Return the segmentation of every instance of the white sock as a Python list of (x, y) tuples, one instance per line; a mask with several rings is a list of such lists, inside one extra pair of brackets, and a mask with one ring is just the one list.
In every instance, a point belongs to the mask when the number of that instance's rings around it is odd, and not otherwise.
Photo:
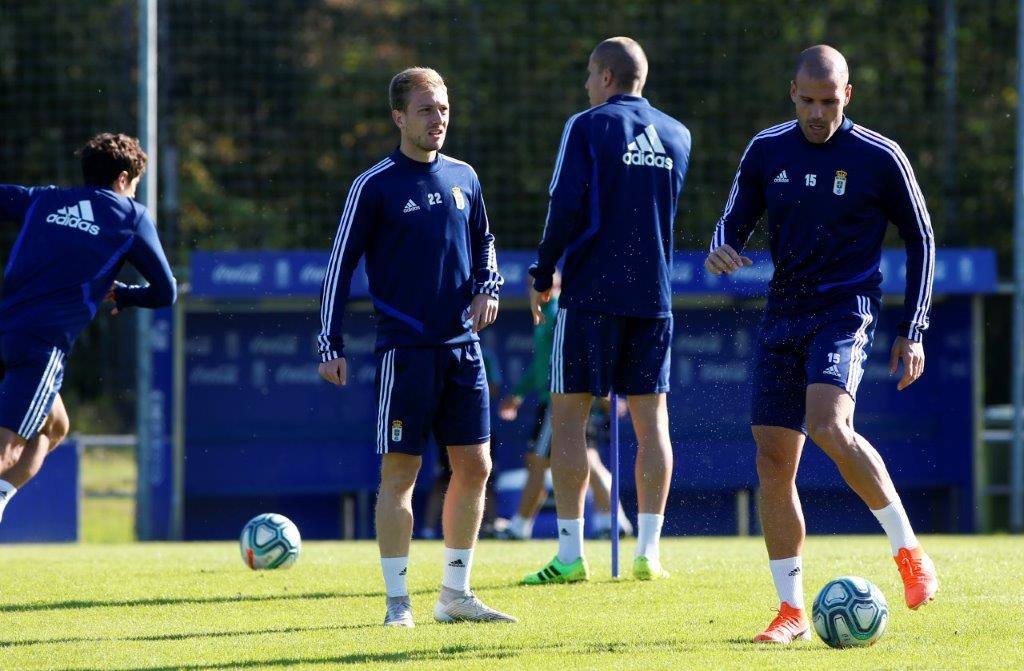
[(10, 500), (17, 492), (17, 488), (7, 481), (0, 479), (0, 519), (2, 519), (3, 513)]
[(407, 579), (408, 556), (404, 557), (382, 558), (380, 560), (386, 588), (386, 593), (388, 597), (395, 597), (408, 596)]
[(571, 564), (583, 556), (583, 533), (584, 519), (581, 517), (576, 519), (557, 519), (559, 538), (557, 559), (564, 564)]
[(634, 556), (638, 557), (643, 556), (654, 562), (660, 562), (660, 537), (665, 515), (645, 513), (638, 513), (637, 545)]
[(445, 563), (442, 581), (442, 585), (450, 589), (465, 593), (470, 592), (470, 575), (474, 548), (464, 549), (453, 549), (445, 547)]
[(803, 594), (802, 569), (802, 558), (798, 556), (790, 558), (769, 561), (769, 566), (780, 601), (799, 609), (805, 609), (805, 604)]
[(879, 521), (889, 540), (893, 556), (896, 556), (901, 548), (913, 549), (920, 545), (913, 531), (909, 520), (900, 500), (898, 498), (882, 509), (871, 511)]
[(525, 518), (516, 513), (510, 522), (509, 527), (510, 533), (518, 538), (525, 539), (529, 539), (532, 535), (534, 520)]
[(610, 512), (599, 512), (594, 515), (594, 521), (595, 529), (599, 532), (607, 531), (611, 529), (612, 520)]

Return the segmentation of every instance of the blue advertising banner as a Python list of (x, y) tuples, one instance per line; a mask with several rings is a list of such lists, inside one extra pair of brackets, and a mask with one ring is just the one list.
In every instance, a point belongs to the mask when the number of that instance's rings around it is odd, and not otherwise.
[[(191, 262), (191, 290), (193, 296), (215, 298), (254, 298), (318, 296), (328, 261), (327, 252), (194, 252)], [(767, 253), (755, 252), (750, 255), (755, 263), (729, 277), (715, 277), (703, 269), (705, 253), (688, 251), (675, 254), (672, 281), (674, 293), (685, 295), (715, 294), (742, 297), (763, 296), (774, 268)], [(994, 251), (985, 249), (939, 249), (937, 253), (935, 271), (935, 294), (965, 294), (988, 293), (995, 289), (997, 279)], [(506, 280), (503, 297), (526, 297), (526, 270), (535, 257), (533, 252), (517, 251), (500, 251), (499, 266)], [(889, 248), (883, 252), (880, 268), (883, 275), (883, 294), (902, 294), (905, 284), (905, 251)], [(367, 281), (361, 265), (353, 276), (352, 297), (367, 297)]]
[(0, 527), (0, 543), (10, 543), (73, 542), (79, 540), (79, 532), (81, 512), (80, 447), (73, 438), (69, 438), (46, 458), (45, 466), (31, 482), (18, 492), (17, 499), (5, 513), (3, 523)]
[[(338, 537), (341, 528), (340, 497), (353, 491), (371, 495), (377, 484), (379, 460), (375, 453), (374, 318), (366, 303), (355, 300), (346, 323), (350, 381), (346, 388), (334, 388), (318, 378), (315, 337), (320, 327), (315, 312), (295, 302), (293, 309), (240, 309), (235, 302), (271, 298), (316, 299), (328, 261), (326, 252), (194, 253), (191, 292), (185, 300), (207, 299), (206, 307), (184, 310), (184, 537), (222, 538), (234, 535), (247, 518), (266, 507), (293, 517), (308, 537)], [(898, 301), (883, 310), (859, 397), (857, 427), (882, 452), (912, 514), (928, 521), (922, 529), (968, 531), (972, 527), (973, 440), (972, 318), (969, 295), (995, 290), (995, 258), (991, 250), (939, 250), (934, 279), (937, 298), (926, 346), (929, 359), (928, 374), (909, 389), (899, 393), (887, 370), (888, 352), (900, 314)], [(670, 405), (675, 464), (669, 533), (728, 533), (734, 531), (734, 493), (757, 486), (749, 425), (749, 364), (761, 311), (748, 305), (705, 307), (695, 303), (676, 309)], [(171, 469), (172, 357), (159, 343), (171, 341), (172, 326), (160, 316), (154, 329), (153, 359), (157, 393), (149, 428), (157, 438), (149, 451), (149, 523), (154, 539), (170, 529), (173, 489), (169, 483)], [(841, 482), (833, 464), (810, 444), (800, 470), (801, 488), (816, 502), (805, 511), (811, 532), (872, 531), (877, 523)], [(678, 295), (764, 296), (772, 268), (766, 254), (754, 253), (755, 265), (729, 278), (714, 277), (703, 271), (703, 252), (680, 252), (674, 261), (673, 288)], [(506, 391), (516, 382), (532, 356), (532, 336), (528, 313), (506, 307), (497, 323), (481, 336), (499, 363)], [(496, 470), (519, 468), (533, 419), (528, 405), (515, 423), (492, 420)], [(524, 298), (531, 252), (503, 252), (498, 257), (506, 282), (504, 298)], [(904, 290), (904, 251), (887, 249), (882, 258), (883, 292), (898, 295)], [(623, 473), (630, 474), (635, 445), (625, 421)], [(359, 270), (353, 280), (353, 298), (367, 297), (366, 276)], [(628, 504), (633, 478), (622, 478)]]
[[(380, 461), (375, 452), (374, 319), (369, 312), (354, 312), (348, 322), (349, 385), (339, 389), (320, 380), (314, 355), (318, 318), (314, 312), (234, 312), (229, 309), (189, 314), (186, 323), (185, 411), (187, 424), (185, 474), (186, 538), (226, 537), (234, 534), (258, 505), (279, 507), (312, 537), (338, 535), (338, 494), (376, 488)], [(910, 510), (919, 504), (909, 490), (922, 491), (921, 514), (933, 530), (968, 530), (970, 523), (973, 452), (970, 301), (951, 299), (936, 303), (927, 349), (930, 364), (926, 375), (908, 390), (899, 393), (887, 370), (888, 353), (900, 315), (899, 307), (884, 308), (859, 396), (857, 427), (883, 454)], [(691, 308), (676, 310), (670, 412), (675, 459), (670, 532), (723, 533), (734, 531), (732, 493), (757, 486), (753, 447), (749, 429), (749, 366), (760, 310)], [(833, 464), (818, 450), (809, 445), (800, 471), (800, 486), (824, 504), (808, 506), (808, 523), (814, 532), (871, 531), (876, 523), (862, 506), (852, 505)], [(517, 381), (532, 357), (532, 330), (526, 310), (505, 310), (496, 324), (481, 335), (501, 367), (506, 391)], [(529, 404), (515, 423), (493, 419), (495, 469), (519, 468), (534, 418)], [(622, 474), (631, 474), (635, 445), (625, 422)], [(622, 478), (627, 501), (633, 488), (631, 476)]]

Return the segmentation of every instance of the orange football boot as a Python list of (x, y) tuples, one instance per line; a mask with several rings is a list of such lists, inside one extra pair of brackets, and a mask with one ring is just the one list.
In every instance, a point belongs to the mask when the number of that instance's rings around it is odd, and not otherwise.
[(912, 549), (901, 548), (895, 558), (904, 585), (906, 605), (912, 610), (916, 610), (921, 606), (933, 600), (939, 586), (933, 562), (920, 546)]
[(767, 643), (788, 644), (796, 640), (810, 640), (811, 636), (809, 623), (804, 610), (793, 607), (786, 602), (782, 602), (776, 617), (764, 632), (756, 636), (753, 640), (757, 643)]

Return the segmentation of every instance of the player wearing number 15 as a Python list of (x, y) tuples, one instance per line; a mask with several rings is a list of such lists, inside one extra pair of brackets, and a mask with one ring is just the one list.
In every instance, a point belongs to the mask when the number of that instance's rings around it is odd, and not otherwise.
[(354, 180), (344, 207), (323, 286), (319, 343), (321, 377), (338, 386), (347, 383), (341, 322), (353, 271), (364, 254), (371, 298), (377, 313), (377, 452), (382, 455), (381, 483), (376, 510), (376, 529), (388, 600), (385, 625), (410, 627), (414, 625), (406, 580), (412, 521), (411, 497), (429, 432), (448, 453), (453, 471), (442, 515), (446, 549), (441, 594), (433, 612), (437, 621), (516, 621), (482, 604), (469, 590), (473, 550), (481, 521), (485, 487), (490, 471), (489, 395), (477, 332), (495, 321), (501, 283), (480, 184), (472, 166), (439, 153), (446, 135), (449, 116), (447, 89), (439, 73), (427, 68), (410, 68), (393, 77), (389, 91), (392, 119), (402, 134), (399, 148)]
[(847, 63), (837, 50), (822, 44), (800, 53), (790, 90), (798, 118), (757, 133), (744, 152), (723, 214), (716, 228), (706, 266), (713, 274), (730, 273), (751, 262), (739, 254), (764, 212), (775, 270), (759, 335), (753, 374), (752, 429), (757, 448), (761, 519), (772, 573), (781, 603), (778, 617), (755, 641), (782, 643), (810, 636), (803, 602), (801, 554), (805, 531), (795, 479), (806, 433), (836, 463), (843, 478), (871, 509), (886, 533), (904, 583), (906, 604), (914, 610), (933, 598), (938, 586), (934, 567), (917, 540), (880, 454), (853, 427), (855, 403), (879, 312), (882, 242), (889, 222), (895, 225), (907, 248), (905, 315), (891, 351), (890, 370), (894, 374), (901, 359), (904, 369), (897, 388), (904, 389), (922, 375), (924, 363), (922, 336), (928, 326), (934, 261), (934, 241), (928, 211), (908, 159), (896, 143), (853, 122), (843, 114), (852, 94)]

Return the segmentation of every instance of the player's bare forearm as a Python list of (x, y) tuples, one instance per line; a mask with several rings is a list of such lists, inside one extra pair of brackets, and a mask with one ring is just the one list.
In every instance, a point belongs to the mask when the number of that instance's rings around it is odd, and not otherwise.
[(347, 364), (344, 356), (330, 361), (319, 363), (318, 372), (321, 377), (332, 384), (339, 386), (345, 386), (347, 383)]
[(897, 385), (898, 390), (903, 391), (923, 375), (925, 364), (925, 355), (922, 343), (913, 341), (903, 336), (898, 336), (895, 340), (891, 351), (889, 369), (890, 375), (896, 374), (901, 361), (903, 366), (903, 373)]
[(753, 263), (751, 259), (738, 253), (727, 243), (716, 248), (710, 252), (704, 264), (707, 271), (714, 275), (729, 274), (745, 266), (749, 266)]
[(472, 329), (475, 333), (481, 331), (495, 322), (498, 314), (499, 304), (498, 299), (486, 294), (477, 294), (472, 301), (470, 309), (470, 319), (472, 323)]

